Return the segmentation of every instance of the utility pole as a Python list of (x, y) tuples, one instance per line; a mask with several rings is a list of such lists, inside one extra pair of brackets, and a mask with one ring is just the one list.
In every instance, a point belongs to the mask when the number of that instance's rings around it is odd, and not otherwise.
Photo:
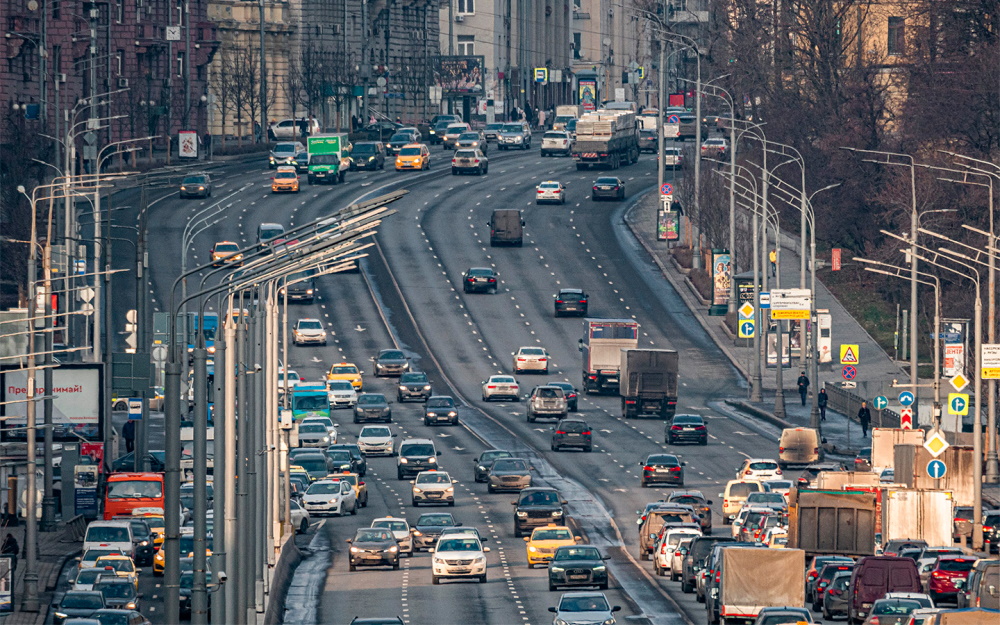
[(369, 82), (371, 74), (371, 64), (369, 60), (369, 49), (368, 0), (362, 0), (362, 52), (361, 73), (363, 89), (362, 100), (362, 125), (367, 124), (369, 116), (369, 104), (368, 100)]
[[(37, 236), (37, 228), (36, 203), (34, 197), (27, 197), (31, 203), (31, 222), (29, 248), (28, 271), (29, 304), (26, 400), (26, 516), (24, 593), (21, 610), (25, 612), (39, 612), (40, 607), (38, 591), (37, 552), (38, 528), (36, 510), (36, 473), (37, 469), (36, 450), (37, 443), (35, 394), (36, 372), (35, 359), (35, 327), (37, 312), (37, 293), (36, 276), (37, 254), (36, 250)], [(19, 192), (24, 193), (24, 187), (18, 187)]]
[(185, 31), (184, 81), (185, 98), (184, 113), (184, 129), (190, 130), (191, 91), (190, 68), (191, 45), (190, 26), (190, 0), (185, 0), (184, 5), (184, 12), (183, 19)]
[(259, 16), (260, 28), (259, 32), (260, 46), (260, 61), (259, 59), (260, 73), (259, 82), (260, 114), (261, 140), (265, 140), (268, 126), (266, 94), (267, 93), (266, 74), (265, 20), (265, 13), (264, 0), (259, 0)]

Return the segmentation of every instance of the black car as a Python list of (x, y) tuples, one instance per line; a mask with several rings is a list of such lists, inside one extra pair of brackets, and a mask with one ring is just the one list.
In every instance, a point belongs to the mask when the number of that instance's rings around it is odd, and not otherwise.
[(474, 472), (474, 481), (478, 483), (487, 481), (490, 468), (495, 460), (501, 458), (514, 458), (515, 456), (510, 451), (504, 450), (491, 449), (481, 453), (479, 457), (473, 460)]
[(435, 544), (443, 529), (462, 525), (456, 521), (451, 513), (437, 513), (426, 513), (421, 515), (412, 527), (413, 543), (414, 550), (427, 549), (432, 548)]
[(397, 394), (397, 399), (401, 403), (408, 399), (417, 399), (425, 402), (432, 396), (432, 387), (430, 381), (425, 373), (419, 372), (410, 372), (401, 374)]
[(374, 373), (376, 377), (382, 377), (399, 376), (408, 371), (410, 366), (409, 361), (405, 353), (397, 349), (386, 349), (380, 351), (378, 355), (373, 358), (374, 366)]
[(708, 500), (701, 491), (695, 490), (673, 491), (667, 498), (665, 502), (688, 505), (692, 507), (698, 515), (701, 528), (704, 533), (710, 533), (712, 529), (712, 509), (711, 511), (712, 500)]
[(210, 175), (206, 173), (188, 174), (182, 181), (179, 188), (179, 198), (207, 198), (212, 196), (212, 183)]
[(367, 462), (366, 458), (361, 452), (357, 444), (336, 444), (328, 447), (326, 451), (341, 450), (346, 450), (351, 454), (352, 466), (351, 471), (357, 473), (361, 477), (365, 477), (367, 470)]
[(93, 590), (102, 593), (104, 601), (104, 607), (119, 609), (139, 610), (139, 599), (136, 587), (132, 580), (122, 577), (114, 577), (102, 576), (98, 582), (93, 586)]
[(1000, 551), (1000, 510), (992, 510), (983, 512), (983, 534), (984, 544), (988, 543), (990, 553), (994, 553)]
[(648, 152), (656, 154), (658, 147), (658, 131), (644, 129), (639, 131), (638, 145), (640, 152), (648, 151)]
[(429, 132), (428, 142), (433, 145), (441, 144), (446, 133), (448, 126), (453, 123), (456, 123), (460, 120), (448, 118), (450, 119), (443, 119), (435, 123), (432, 127)]
[(638, 464), (642, 468), (641, 483), (642, 487), (646, 487), (650, 484), (657, 483), (671, 484), (680, 486), (684, 486), (684, 471), (683, 466), (687, 464), (680, 461), (676, 456), (669, 454), (650, 454), (645, 461)]
[(393, 155), (398, 154), (403, 147), (414, 142), (414, 137), (412, 133), (406, 132), (398, 132), (393, 135), (385, 145), (387, 155)]
[(370, 140), (377, 141), (385, 141), (396, 133), (398, 129), (403, 127), (401, 124), (384, 120), (364, 127), (363, 131), (367, 133)]
[[(179, 587), (179, 614), (182, 619), (190, 619), (192, 611), (192, 597), (194, 578), (194, 571), (185, 571), (181, 573)], [(213, 592), (212, 573), (209, 569), (206, 573), (206, 582), (209, 592)]]
[(380, 142), (361, 142), (353, 144), (351, 151), (351, 170), (379, 170), (384, 169), (386, 152), (384, 145)]
[(324, 453), (331, 461), (333, 467), (332, 472), (353, 472), (353, 464), (350, 452), (344, 449), (332, 449), (327, 448)]
[(105, 608), (104, 597), (100, 591), (71, 591), (66, 592), (54, 611), (53, 624), (60, 625), (70, 618), (83, 618), (90, 617), (95, 611)]
[(565, 448), (579, 448), (586, 452), (592, 452), (592, 429), (584, 420), (577, 418), (561, 419), (553, 428), (550, 446), (552, 451), (559, 451)]
[(359, 566), (392, 566), (393, 570), (398, 570), (400, 566), (399, 546), (390, 529), (386, 528), (362, 528), (357, 530), (354, 538), (346, 541), (351, 544), (349, 559), (349, 570), (353, 572)]
[(309, 169), (309, 162), (310, 158), (308, 152), (302, 152), (295, 156), (294, 166), (298, 173), (307, 173)]
[[(149, 468), (148, 470), (152, 472), (164, 472), (165, 468), (165, 451), (161, 450), (153, 450), (148, 452), (146, 458)], [(130, 472), (134, 470), (134, 452), (130, 452), (117, 458), (112, 464), (112, 472)]]
[(383, 394), (379, 393), (361, 393), (358, 398), (355, 408), (353, 423), (370, 422), (385, 422), (387, 423), (392, 421), (392, 412), (387, 400)]
[(565, 382), (552, 382), (547, 384), (549, 386), (556, 386), (562, 388), (566, 397), (568, 410), (574, 412), (578, 411), (578, 391), (571, 383)]
[(580, 289), (566, 288), (568, 289), (562, 289), (555, 295), (554, 308), (554, 316), (558, 317), (566, 315), (587, 316), (588, 312), (588, 303), (589, 297), (585, 292)]
[[(115, 520), (127, 520), (130, 524), (132, 529), (135, 555), (134, 558), (136, 566), (151, 566), (153, 562), (155, 553), (155, 548), (154, 544), (155, 534), (147, 523), (142, 517), (133, 517), (123, 518), (115, 517)], [(209, 482), (207, 492), (211, 493), (212, 486)]]
[(698, 415), (684, 414), (676, 414), (665, 428), (665, 443), (672, 444), (679, 442), (693, 442), (704, 446), (708, 444), (708, 433), (706, 424), (702, 416)]
[(463, 275), (463, 289), (465, 293), (473, 293), (480, 292), (487, 293), (491, 292), (495, 294), (498, 289), (498, 283), (499, 275), (491, 268), (474, 267), (467, 270)]
[(565, 525), (565, 511), (563, 507), (567, 502), (561, 498), (556, 489), (543, 487), (533, 487), (522, 490), (518, 499), (511, 504), (515, 506), (514, 523), (514, 536), (520, 538), (534, 528), (548, 525), (552, 523), (559, 525)]
[(555, 591), (558, 587), (595, 586), (607, 590), (609, 581), (605, 561), (609, 558), (601, 554), (597, 548), (589, 545), (559, 546), (548, 565), (548, 581), (549, 591)]
[(105, 608), (94, 612), (89, 618), (96, 620), (102, 625), (151, 625), (151, 622), (139, 612), (135, 610)]
[(609, 198), (619, 200), (624, 200), (625, 196), (625, 183), (621, 179), (614, 177), (599, 177), (594, 183), (592, 189), (592, 200), (596, 201), (599, 199)]
[(454, 399), (449, 396), (433, 396), (426, 400), (423, 419), (425, 425), (430, 425), (434, 423), (448, 423), (452, 425), (458, 425), (459, 421), (459, 408)]

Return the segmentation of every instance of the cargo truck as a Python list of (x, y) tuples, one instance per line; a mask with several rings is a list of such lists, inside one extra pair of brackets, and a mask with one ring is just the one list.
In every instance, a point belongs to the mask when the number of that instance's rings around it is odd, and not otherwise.
[(620, 349), (637, 349), (638, 341), (638, 322), (628, 319), (605, 319), (587, 318), (585, 322), (585, 335), (579, 342), (579, 348), (583, 355), (583, 388), (586, 393), (617, 393), (619, 389), (619, 379), (621, 363)]
[(873, 428), (871, 434), (872, 438), (871, 465), (873, 473), (879, 474), (885, 469), (894, 469), (895, 446), (900, 445), (923, 445), (925, 432), (921, 429)]
[(882, 491), (882, 544), (887, 544), (890, 540), (903, 539), (924, 540), (929, 545), (951, 545), (953, 540), (953, 492), (944, 490), (904, 489), (887, 488)]
[(572, 120), (580, 118), (584, 113), (582, 105), (557, 105), (555, 111), (555, 116), (552, 128), (554, 130), (565, 130), (566, 124)]
[(633, 418), (646, 415), (667, 419), (672, 418), (676, 410), (677, 396), (678, 355), (676, 351), (657, 349), (620, 349), (620, 391), (623, 418)]
[(337, 184), (345, 181), (346, 173), (349, 168), (349, 162), (345, 157), (349, 143), (346, 133), (312, 136), (308, 137), (308, 153), (309, 157), (308, 174), (308, 184), (326, 183)]
[(875, 537), (878, 530), (878, 492), (824, 489), (818, 490), (801, 489), (792, 491), (789, 496), (789, 514), (788, 547), (802, 549), (809, 555), (834, 555), (855, 557), (873, 555), (875, 551)]
[(717, 579), (712, 590), (713, 596), (706, 604), (707, 609), (715, 613), (709, 615), (709, 622), (714, 622), (713, 616), (717, 615), (723, 625), (738, 623), (753, 623), (761, 611), (767, 607), (802, 606), (805, 602), (804, 572), (805, 568), (805, 552), (798, 549), (752, 549), (744, 547), (724, 547), (722, 551)]
[(633, 112), (626, 110), (601, 110), (587, 114), (578, 120), (572, 154), (578, 170), (595, 167), (616, 169), (622, 165), (629, 165), (638, 161), (639, 153), (639, 142), (638, 123)]

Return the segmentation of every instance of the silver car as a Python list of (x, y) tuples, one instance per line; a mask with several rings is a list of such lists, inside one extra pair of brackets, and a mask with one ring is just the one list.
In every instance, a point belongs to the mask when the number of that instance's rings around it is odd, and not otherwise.
[(336, 438), (331, 436), (326, 427), (318, 423), (300, 423), (298, 429), (298, 443), (300, 447), (315, 448), (326, 448), (330, 445), (336, 443)]
[(310, 344), (327, 345), (327, 333), (319, 319), (308, 318), (298, 319), (293, 332), (294, 345), (303, 345)]
[(453, 480), (447, 472), (435, 470), (419, 472), (415, 479), (411, 481), (412, 487), (411, 491), (412, 495), (411, 504), (416, 507), (423, 503), (445, 503), (450, 506), (455, 506), (454, 484), (459, 480)]
[(611, 624), (615, 623), (614, 613), (621, 610), (621, 606), (611, 606), (603, 592), (568, 592), (561, 596), (558, 606), (549, 608), (549, 611), (556, 614), (552, 625), (576, 625)]
[(527, 422), (533, 422), (540, 417), (547, 417), (564, 418), (568, 413), (568, 405), (564, 390), (560, 387), (547, 385), (536, 387), (528, 398)]
[(522, 489), (531, 487), (532, 483), (531, 468), (525, 460), (520, 458), (499, 458), (494, 460), (487, 472), (488, 492), (493, 493), (500, 491), (518, 491)]

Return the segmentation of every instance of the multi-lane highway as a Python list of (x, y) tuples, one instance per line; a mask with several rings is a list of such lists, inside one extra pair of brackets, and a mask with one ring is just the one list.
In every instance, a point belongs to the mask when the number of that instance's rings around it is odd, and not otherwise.
[[(215, 201), (231, 203), (224, 218), (195, 238), (187, 266), (207, 262), (209, 248), (218, 239), (253, 244), (259, 222), (279, 222), (291, 228), (343, 207), (351, 201), (403, 187), (410, 193), (393, 207), (400, 212), (385, 221), (361, 273), (322, 277), (314, 304), (290, 306), (290, 323), (303, 316), (322, 319), (332, 336), (329, 346), (292, 348), (285, 361), (307, 379), (321, 379), (332, 363), (351, 360), (366, 370), (366, 389), (396, 395), (392, 379), (375, 380), (369, 360), (379, 349), (398, 345), (432, 378), (435, 393), (452, 395), (464, 402), (461, 427), (423, 426), (421, 403), (392, 405), (397, 437), (432, 437), (442, 454), (440, 464), (457, 478), (455, 517), (489, 537), (489, 582), (431, 584), (429, 553), (405, 559), (400, 570), (347, 570), (345, 539), (377, 517), (392, 513), (414, 522), (422, 511), (410, 507), (410, 483), (396, 479), (394, 458), (370, 459), (370, 505), (357, 515), (318, 521), (312, 545), (330, 565), (317, 605), (320, 622), (348, 622), (355, 615), (401, 615), (408, 623), (537, 623), (549, 621), (558, 593), (549, 593), (544, 569), (527, 569), (524, 543), (513, 535), (513, 494), (490, 494), (472, 479), (472, 461), (484, 448), (504, 447), (532, 460), (536, 483), (557, 487), (567, 501), (574, 527), (613, 558), (608, 562), (614, 578), (608, 598), (623, 607), (622, 617), (643, 615), (655, 623), (703, 622), (704, 608), (637, 558), (636, 510), (670, 492), (668, 487), (640, 489), (638, 464), (648, 453), (664, 449), (662, 420), (623, 420), (617, 397), (581, 396), (579, 416), (586, 419), (595, 433), (595, 452), (549, 452), (550, 422), (526, 423), (523, 403), (486, 404), (480, 401), (480, 383), (491, 374), (511, 372), (511, 355), (519, 346), (544, 346), (552, 356), (549, 376), (519, 375), (522, 391), (551, 379), (581, 384), (580, 319), (553, 317), (553, 294), (565, 286), (585, 289), (590, 295), (590, 316), (635, 318), (640, 324), (640, 346), (676, 349), (682, 356), (680, 410), (705, 415), (710, 425), (710, 445), (672, 448), (687, 462), (685, 488), (701, 490), (716, 503), (715, 532), (723, 531), (717, 494), (744, 457), (775, 455), (773, 435), (724, 410), (719, 399), (741, 393), (738, 376), (628, 233), (621, 216), (637, 195), (656, 184), (655, 164), (650, 157), (616, 172), (626, 183), (629, 198), (623, 203), (590, 201), (590, 186), (599, 171), (576, 171), (569, 159), (541, 158), (537, 152), (493, 154), (488, 176), (454, 178), (447, 170), (447, 153), (435, 149), (432, 171), (406, 175), (391, 171), (350, 174), (346, 186), (304, 186), (300, 194), (272, 195), (265, 163), (224, 167), (215, 174), (215, 194), (210, 200), (182, 200), (163, 190), (150, 210), (151, 303), (165, 311), (169, 287), (180, 271), (180, 234), (190, 217)], [(521, 208), (526, 224), (524, 247), (490, 248), (487, 221), (494, 208)], [(500, 275), (501, 287), (496, 295), (463, 294), (460, 273), (472, 266), (492, 266)], [(535, 206), (535, 185), (549, 178), (566, 182), (570, 199), (564, 206)], [(347, 412), (338, 413), (342, 442), (352, 442), (359, 429)]]

